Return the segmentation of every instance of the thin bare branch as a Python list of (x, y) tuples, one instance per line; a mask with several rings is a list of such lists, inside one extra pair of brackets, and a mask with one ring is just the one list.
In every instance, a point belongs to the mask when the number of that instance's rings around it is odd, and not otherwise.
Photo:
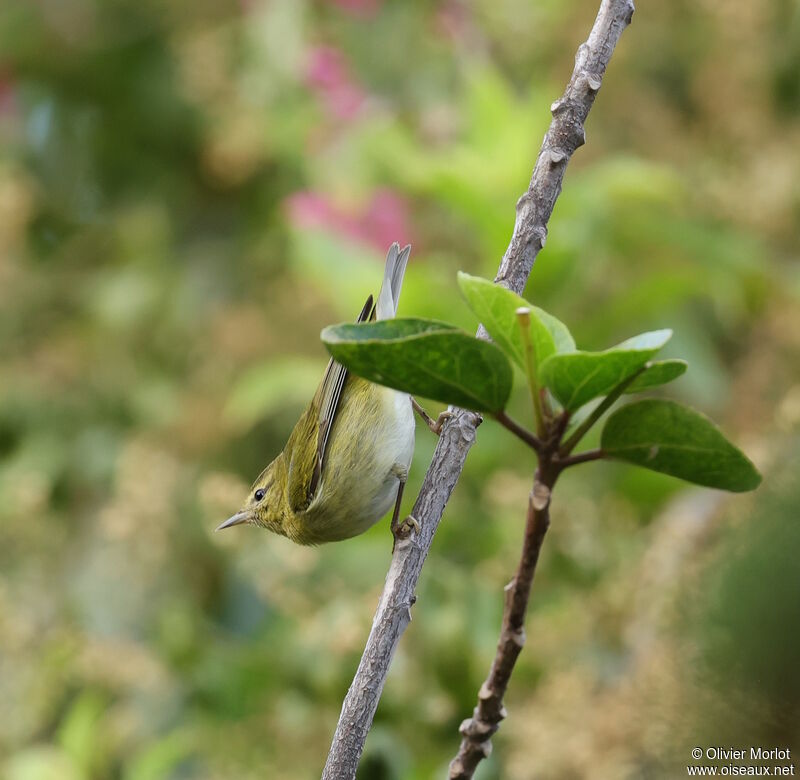
[(477, 765), (491, 754), (491, 738), (506, 715), (503, 701), (514, 666), (526, 640), (524, 622), (538, 558), (549, 523), (550, 492), (556, 476), (552, 470), (548, 477), (538, 471), (528, 502), (527, 519), (521, 556), (515, 576), (505, 589), (505, 606), (502, 627), (495, 656), (488, 676), (478, 692), (478, 702), (472, 717), (462, 722), (459, 730), (462, 736), (459, 752), (450, 765), (449, 780), (467, 780), (472, 777)]
[(602, 0), (596, 19), (588, 38), (577, 50), (573, 72), (564, 94), (550, 106), (553, 118), (544, 139), (536, 162), (528, 192), (518, 200), (516, 223), (510, 244), (503, 258), (496, 281), (506, 287), (519, 291), (523, 289), (538, 253), (544, 245), (547, 235), (547, 224), (560, 191), (566, 167), (574, 151), (585, 143), (584, 123), (593, 104), (612, 54), (623, 31), (630, 24), (634, 10), (633, 0)]
[[(410, 619), (410, 609), (421, 570), (448, 499), (457, 481), (474, 440), (480, 417), (465, 410), (453, 409), (453, 417), (446, 422), (412, 513), (421, 525), (421, 532), (397, 544), (368, 640), (358, 669), (344, 702), (323, 774), (323, 780), (353, 780), (397, 644)], [(567, 164), (574, 151), (585, 142), (584, 123), (593, 103), (609, 61), (623, 30), (630, 23), (634, 8), (632, 0), (603, 0), (587, 41), (579, 47), (572, 76), (562, 97), (551, 106), (553, 117), (537, 159), (528, 190), (517, 203), (516, 221), (509, 246), (503, 258), (495, 281), (517, 293), (522, 293), (536, 257), (545, 242), (548, 222), (560, 191)], [(484, 328), (479, 328), (479, 337), (488, 338)]]

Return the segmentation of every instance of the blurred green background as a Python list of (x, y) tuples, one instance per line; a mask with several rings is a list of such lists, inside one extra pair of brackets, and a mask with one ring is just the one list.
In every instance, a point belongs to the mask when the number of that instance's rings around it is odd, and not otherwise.
[[(550, 114), (596, 12), (597, 0), (475, 0), (407, 3), (396, 0), (107, 0), (3, 0), (0, 16), (0, 774), (9, 780), (316, 778), (371, 621), (391, 552), (387, 520), (359, 539), (309, 550), (249, 527), (213, 536), (212, 528), (236, 509), (253, 478), (280, 448), (325, 367), (319, 328), (354, 315), (380, 282), (384, 252), (393, 239), (415, 245), (400, 314), (439, 317), (475, 329), (454, 285), (457, 269), (492, 277), (512, 231), (515, 200), (524, 190)], [(528, 637), (507, 701), (509, 713), (480, 779), (682, 777), (693, 745), (800, 747), (800, 473), (800, 234), (800, 7), (795, 0), (643, 1), (614, 58), (587, 127), (588, 143), (573, 159), (526, 295), (571, 325), (581, 347), (603, 348), (644, 329), (675, 328), (668, 354), (689, 359), (690, 371), (665, 391), (713, 416), (762, 468), (766, 480), (755, 494), (733, 497), (620, 465), (590, 464), (562, 479), (534, 592)], [(495, 649), (505, 584), (515, 567), (532, 467), (528, 451), (487, 420), (443, 520), (420, 584), (413, 622), (402, 640), (362, 762), (363, 780), (442, 778)], [(410, 507), (435, 443), (421, 428), (406, 504)], [(530, 419), (521, 388), (513, 412)]]

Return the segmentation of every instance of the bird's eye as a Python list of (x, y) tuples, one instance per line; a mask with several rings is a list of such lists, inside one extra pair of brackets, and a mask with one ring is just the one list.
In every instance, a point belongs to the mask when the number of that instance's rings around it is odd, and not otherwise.
[(259, 502), (263, 499), (266, 494), (266, 490), (262, 488), (260, 488), (255, 491), (254, 496), (255, 502)]

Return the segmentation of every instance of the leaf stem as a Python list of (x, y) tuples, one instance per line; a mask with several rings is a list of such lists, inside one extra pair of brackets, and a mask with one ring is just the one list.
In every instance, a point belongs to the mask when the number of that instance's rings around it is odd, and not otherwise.
[(507, 415), (503, 410), (494, 415), (497, 421), (516, 436), (526, 443), (538, 453), (542, 452), (543, 446), (542, 441), (534, 434), (519, 424)]
[(558, 466), (562, 469), (578, 464), (604, 458), (606, 453), (601, 449), (593, 449), (558, 460)]
[(640, 369), (617, 385), (563, 443), (559, 449), (559, 454), (563, 456), (568, 455), (605, 412), (614, 404), (634, 380), (645, 371), (647, 363)]
[(530, 333), (530, 309), (526, 307), (520, 307), (515, 311), (520, 329), (522, 342), (524, 347), (527, 378), (533, 404), (537, 433), (540, 437), (544, 436), (545, 429), (543, 412), (537, 377), (537, 359)]

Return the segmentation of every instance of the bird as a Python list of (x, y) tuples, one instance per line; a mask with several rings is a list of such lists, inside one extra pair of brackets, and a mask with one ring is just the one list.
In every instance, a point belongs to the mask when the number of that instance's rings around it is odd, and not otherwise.
[[(395, 542), (421, 527), (413, 515), (399, 521), (400, 505), (415, 447), (415, 409), (433, 431), (440, 434), (447, 412), (434, 422), (409, 394), (369, 382), (348, 372), (344, 366), (331, 358), (316, 393), (292, 431), (282, 452), (259, 474), (239, 511), (218, 526), (216, 531), (247, 523), (273, 532), (304, 546), (344, 540), (367, 531), (394, 506), (391, 528)], [(370, 294), (356, 322), (395, 318), (411, 246), (401, 249), (395, 241), (387, 252), (382, 285), (375, 305)]]

